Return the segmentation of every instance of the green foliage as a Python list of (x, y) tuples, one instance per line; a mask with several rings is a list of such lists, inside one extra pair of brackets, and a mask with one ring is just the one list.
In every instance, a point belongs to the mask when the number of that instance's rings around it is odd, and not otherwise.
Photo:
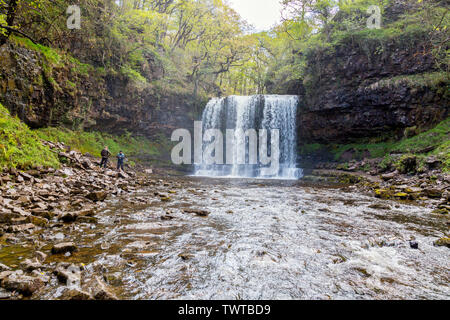
[(10, 38), (13, 41), (17, 44), (19, 44), (27, 48), (43, 54), (47, 61), (52, 64), (57, 66), (61, 64), (63, 60), (60, 53), (57, 52), (57, 50), (43, 45), (33, 43), (32, 41), (28, 39), (15, 36), (14, 36)]
[(359, 143), (336, 145), (319, 145), (321, 144), (308, 145), (300, 150), (301, 154), (311, 154), (319, 150), (323, 151), (326, 150), (333, 155), (335, 160), (338, 161), (344, 152), (351, 149), (355, 150), (355, 158), (361, 158), (364, 153), (368, 151), (371, 158), (384, 158), (380, 164), (380, 169), (386, 169), (392, 166), (396, 166), (402, 169), (402, 159), (397, 162), (391, 154), (402, 154), (406, 157), (413, 155), (417, 157), (418, 162), (422, 161), (424, 157), (433, 155), (439, 158), (444, 164), (443, 169), (446, 173), (450, 171), (450, 117), (431, 129), (414, 136), (397, 141), (390, 140), (377, 142), (375, 141), (367, 141)]
[(161, 148), (161, 141), (151, 141), (148, 139), (141, 137), (134, 137), (129, 133), (120, 136), (116, 136), (105, 133), (96, 132), (74, 131), (64, 128), (46, 128), (36, 130), (35, 133), (43, 140), (66, 143), (70, 147), (83, 153), (87, 153), (99, 157), (101, 151), (106, 144), (112, 153), (112, 154), (116, 154), (121, 150), (129, 157), (135, 157), (142, 156), (143, 154), (151, 156), (158, 156)]
[(11, 167), (16, 167), (22, 169), (29, 169), (36, 166), (53, 167), (58, 167), (59, 163), (57, 155), (51, 152), (49, 148), (42, 145), (38, 136), (17, 118), (12, 117), (7, 109), (0, 104), (0, 168)]

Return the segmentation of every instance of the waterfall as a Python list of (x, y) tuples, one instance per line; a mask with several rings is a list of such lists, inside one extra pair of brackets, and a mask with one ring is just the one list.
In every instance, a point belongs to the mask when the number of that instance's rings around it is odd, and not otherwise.
[[(227, 129), (234, 130), (234, 147), (232, 161), (227, 160), (227, 164), (219, 165), (215, 164), (209, 165), (204, 162), (196, 166), (195, 175), (200, 176), (223, 177), (243, 177), (285, 179), (299, 179), (302, 175), (302, 170), (296, 167), (297, 150), (296, 117), (298, 102), (298, 96), (264, 95), (256, 95), (254, 96), (231, 96), (223, 98), (214, 98), (207, 103), (202, 117), (203, 133), (210, 129), (219, 129), (226, 136)], [(279, 161), (277, 165), (275, 174), (268, 176), (263, 173), (264, 166), (259, 163), (251, 163), (249, 153), (251, 143), (247, 133), (249, 129), (261, 130), (266, 129), (269, 134), (268, 141), (269, 155), (273, 153), (270, 146), (271, 129), (279, 129)], [(245, 150), (245, 165), (238, 161), (238, 150)], [(203, 140), (203, 150), (211, 142)], [(261, 148), (258, 135), (257, 145)]]

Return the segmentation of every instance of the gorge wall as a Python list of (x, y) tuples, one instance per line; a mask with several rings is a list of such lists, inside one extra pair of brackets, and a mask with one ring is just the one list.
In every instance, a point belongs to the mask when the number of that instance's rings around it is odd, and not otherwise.
[[(284, 83), (274, 83), (270, 78), (267, 84), (272, 93), (300, 95), (301, 104), (298, 115), (298, 135), (300, 144), (346, 144), (374, 138), (382, 140), (386, 138), (402, 138), (406, 128), (416, 127), (418, 131), (428, 129), (449, 116), (449, 86), (448, 61), (438, 66), (435, 50), (437, 46), (432, 40), (432, 36), (422, 25), (405, 23), (401, 26), (398, 21), (403, 18), (408, 11), (411, 15), (419, 4), (411, 1), (395, 0), (390, 3), (383, 15), (383, 27), (379, 30), (365, 30), (349, 33), (339, 23), (347, 17), (337, 15), (331, 33), (333, 38), (306, 50), (297, 52), (298, 59), (303, 59), (305, 67), (302, 77), (295, 81), (290, 80)], [(367, 18), (362, 14), (358, 25), (363, 25)], [(443, 48), (448, 48), (448, 44), (444, 43)]]
[(304, 143), (345, 143), (356, 141), (361, 138), (391, 135), (401, 136), (405, 128), (416, 126), (422, 128), (427, 128), (447, 118), (449, 109), (448, 76), (436, 70), (429, 46), (418, 38), (405, 43), (400, 39), (394, 39), (386, 43), (365, 39), (363, 44), (356, 42), (335, 47), (335, 52), (319, 51), (309, 58), (308, 73), (304, 81), (305, 93), (302, 100), (303, 105), (299, 114), (299, 135)]
[(120, 135), (126, 131), (146, 136), (150, 138), (161, 134), (168, 135), (176, 128), (193, 126), (196, 108), (205, 102), (190, 95), (167, 92), (150, 84), (137, 84), (122, 75), (105, 74), (101, 69), (96, 69), (65, 56), (59, 56), (49, 49), (44, 47), (30, 48), (30, 44), (24, 44), (13, 40), (0, 47), (0, 102), (32, 128), (39, 128), (49, 126), (64, 126), (69, 128), (104, 131)]

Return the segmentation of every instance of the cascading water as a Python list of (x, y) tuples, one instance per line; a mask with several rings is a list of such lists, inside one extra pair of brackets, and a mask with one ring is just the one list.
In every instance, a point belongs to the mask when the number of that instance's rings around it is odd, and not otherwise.
[[(285, 179), (299, 179), (302, 175), (302, 170), (296, 167), (297, 148), (296, 123), (296, 117), (298, 102), (298, 96), (264, 95), (255, 96), (232, 96), (224, 98), (213, 98), (207, 105), (203, 113), (202, 121), (203, 125), (203, 133), (210, 129), (219, 129), (224, 135), (228, 128), (234, 130), (234, 147), (232, 161), (227, 161), (228, 164), (219, 165), (215, 164), (207, 164), (204, 159), (202, 164), (196, 166), (195, 176), (227, 177), (243, 177)], [(249, 157), (250, 143), (247, 134), (249, 129), (261, 130), (266, 129), (269, 133), (269, 155), (273, 152), (270, 146), (270, 132), (274, 129), (279, 130), (279, 149), (280, 153), (279, 162), (272, 175), (264, 174), (263, 168), (268, 167), (260, 164), (250, 164)], [(245, 164), (239, 161), (238, 153), (245, 149)], [(203, 151), (206, 147), (211, 141), (203, 141)]]

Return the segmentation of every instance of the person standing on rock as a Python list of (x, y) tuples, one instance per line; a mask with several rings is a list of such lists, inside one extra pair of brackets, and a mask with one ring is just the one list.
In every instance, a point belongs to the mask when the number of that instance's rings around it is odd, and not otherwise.
[(105, 167), (103, 168), (107, 168), (107, 166), (108, 160), (111, 155), (110, 150), (109, 152), (108, 146), (105, 146), (103, 150), (101, 151), (101, 155), (102, 159), (100, 164), (100, 168)]
[(117, 170), (120, 171), (120, 170), (124, 171), (124, 168), (123, 168), (125, 156), (123, 152), (121, 150), (117, 156), (117, 161), (118, 159), (117, 166)]

